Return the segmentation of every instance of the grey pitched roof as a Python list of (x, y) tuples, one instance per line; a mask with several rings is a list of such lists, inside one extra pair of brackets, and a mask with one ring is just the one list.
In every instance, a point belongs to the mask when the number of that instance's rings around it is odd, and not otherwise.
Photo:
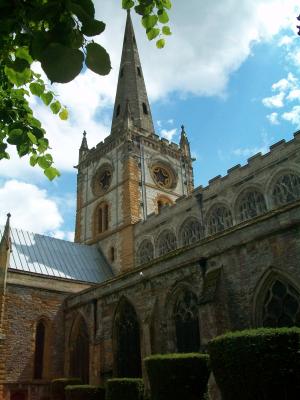
[[(12, 228), (11, 231), (12, 251), (10, 259), (10, 269), (47, 276), (94, 283), (100, 283), (114, 276), (112, 271), (103, 255), (96, 245), (90, 246), (66, 241), (43, 235)], [(0, 238), (3, 234), (3, 227), (0, 227)]]

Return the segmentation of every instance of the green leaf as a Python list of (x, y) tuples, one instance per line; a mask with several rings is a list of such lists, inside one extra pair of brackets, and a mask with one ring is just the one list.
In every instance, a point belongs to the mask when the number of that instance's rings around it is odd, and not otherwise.
[(32, 76), (31, 71), (29, 68), (25, 68), (23, 72), (17, 72), (13, 69), (6, 66), (5, 66), (4, 70), (6, 75), (10, 81), (12, 83), (19, 87), (29, 82), (31, 77)]
[(38, 151), (41, 153), (45, 152), (49, 147), (49, 141), (47, 139), (43, 138), (38, 140)]
[(33, 144), (38, 144), (37, 138), (36, 138), (32, 132), (28, 131), (27, 134), (28, 137)]
[(106, 25), (101, 21), (95, 20), (91, 20), (83, 24), (81, 30), (82, 33), (87, 36), (93, 36), (101, 34), (105, 29)]
[(33, 60), (29, 53), (29, 51), (27, 47), (21, 47), (16, 50), (16, 56), (17, 58), (25, 60), (30, 64), (34, 61)]
[(165, 8), (170, 9), (171, 9), (172, 5), (171, 1), (169, 0), (162, 0), (162, 3)]
[(63, 120), (67, 120), (69, 115), (68, 111), (65, 107), (59, 114), (60, 119)]
[(17, 151), (19, 156), (22, 157), (28, 154), (30, 150), (30, 146), (28, 142), (23, 142), (22, 140), (22, 143), (18, 144), (17, 145)]
[(38, 160), (38, 156), (36, 154), (32, 154), (31, 158), (30, 156), (30, 161), (29, 161), (31, 166), (35, 166), (36, 165)]
[(142, 22), (143, 26), (147, 29), (149, 29), (153, 28), (156, 24), (158, 20), (158, 17), (155, 15), (147, 15), (142, 18)]
[(44, 170), (44, 174), (46, 175), (48, 179), (52, 181), (55, 178), (60, 176), (60, 172), (55, 168), (53, 167), (49, 167)]
[(45, 85), (43, 84), (41, 84), (34, 82), (29, 85), (29, 88), (32, 94), (40, 97), (44, 91), (45, 89)]
[(16, 59), (15, 61), (7, 64), (7, 66), (11, 68), (15, 71), (18, 72), (22, 72), (27, 68), (29, 67), (29, 63), (26, 60), (22, 59)]
[(157, 48), (162, 49), (165, 45), (165, 40), (163, 39), (159, 39), (156, 43)]
[(152, 40), (158, 36), (160, 32), (160, 29), (156, 28), (152, 28), (146, 31), (148, 39), (151, 40)]
[(23, 141), (23, 130), (18, 128), (17, 129), (13, 129), (9, 132), (7, 142), (10, 144), (15, 144), (13, 145), (21, 144)]
[(56, 102), (53, 102), (50, 106), (51, 111), (55, 114), (59, 113), (60, 109), (61, 109), (61, 105), (59, 101), (54, 101)]
[(169, 26), (163, 26), (162, 29), (163, 34), (166, 35), (171, 35), (172, 33)]
[(95, 10), (94, 5), (92, 0), (72, 0), (73, 5), (78, 5), (87, 13), (89, 17), (94, 18), (95, 12)]
[(51, 82), (56, 82), (65, 83), (71, 81), (81, 72), (84, 57), (82, 52), (77, 49), (73, 49), (62, 45), (58, 43), (51, 43), (48, 47), (43, 53), (41, 60), (42, 67), (47, 75)]
[(100, 45), (96, 43), (89, 43), (86, 47), (87, 54), (85, 62), (87, 67), (94, 72), (101, 75), (106, 75), (110, 72), (111, 68), (110, 58), (109, 55), (104, 48)]
[(125, 9), (129, 9), (133, 7), (134, 5), (134, 1), (132, 0), (122, 0), (122, 8)]
[(169, 22), (169, 17), (166, 11), (164, 10), (159, 10), (157, 14), (158, 14), (158, 19), (160, 23), (164, 24)]
[(37, 128), (41, 128), (41, 122), (35, 118), (31, 115), (29, 116), (28, 117), (28, 123), (33, 127)]
[(51, 102), (53, 99), (53, 94), (50, 92), (46, 92), (41, 95), (41, 98), (45, 105), (48, 106)]
[(42, 157), (38, 157), (37, 162), (40, 167), (44, 169), (49, 168), (51, 166), (52, 162), (53, 161), (48, 160), (46, 157), (47, 156), (40, 156)]

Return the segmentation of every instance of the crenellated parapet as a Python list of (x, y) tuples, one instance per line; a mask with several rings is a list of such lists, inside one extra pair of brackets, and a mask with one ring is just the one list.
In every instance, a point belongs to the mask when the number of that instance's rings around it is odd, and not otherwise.
[(148, 215), (147, 220), (135, 226), (136, 249), (136, 265), (140, 265), (176, 249), (191, 245), (196, 242), (225, 233), (236, 226), (246, 224), (271, 212), (292, 203), (299, 202), (300, 198), (300, 134), (298, 130), (291, 141), (281, 140), (270, 147), (270, 151), (263, 155), (259, 153), (249, 158), (245, 166), (237, 165), (229, 169), (227, 175), (223, 177), (219, 175), (210, 180), (206, 187), (199, 186), (188, 196), (183, 196), (177, 199), (173, 205), (161, 208), (160, 213)]

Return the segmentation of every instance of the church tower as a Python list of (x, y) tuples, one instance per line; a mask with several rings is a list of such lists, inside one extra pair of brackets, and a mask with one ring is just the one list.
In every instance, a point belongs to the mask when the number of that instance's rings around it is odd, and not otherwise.
[(89, 150), (85, 131), (80, 145), (77, 182), (77, 203), (75, 237), (76, 242), (99, 245), (116, 273), (124, 272), (133, 268), (135, 263), (134, 246), (134, 227), (136, 223), (147, 220), (149, 214), (160, 212), (162, 207), (172, 205), (176, 199), (191, 192), (193, 188), (193, 172), (189, 144), (183, 127), (179, 146), (155, 134), (151, 112), (130, 13), (128, 10), (127, 16), (117, 88), (110, 135), (94, 148)]

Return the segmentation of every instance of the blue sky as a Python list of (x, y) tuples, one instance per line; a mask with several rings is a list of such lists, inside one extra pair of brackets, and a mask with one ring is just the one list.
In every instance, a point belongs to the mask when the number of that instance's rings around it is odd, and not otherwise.
[[(189, 7), (181, 0), (174, 0), (170, 24), (173, 32), (164, 50), (157, 50), (153, 43), (148, 43), (137, 16), (133, 18), (155, 126), (157, 133), (177, 142), (181, 124), (185, 125), (191, 145), (192, 152), (197, 160), (194, 164), (195, 186), (207, 184), (208, 180), (219, 174), (224, 175), (229, 168), (238, 163), (243, 164), (254, 154), (260, 151), (267, 152), (270, 145), (282, 139), (290, 140), (300, 127), (300, 39), (296, 34), (297, 0), (224, 0), (221, 5), (205, 0), (189, 0)], [(69, 107), (71, 117), (68, 122), (61, 122), (35, 99), (31, 99), (33, 108), (47, 130), (52, 144), (54, 157), (63, 176), (53, 182), (48, 182), (41, 172), (28, 166), (26, 160), (19, 160), (13, 153), (11, 161), (0, 163), (0, 223), (4, 223), (6, 212), (11, 212), (13, 226), (37, 232), (49, 234), (68, 240), (73, 238), (75, 215), (76, 172), (73, 167), (76, 163), (82, 131), (87, 129), (89, 146), (94, 146), (108, 135), (109, 131), (126, 14), (118, 6), (109, 0), (103, 0), (98, 11), (99, 2), (95, 0), (97, 17), (107, 22), (107, 32), (99, 37), (99, 42), (105, 45), (111, 56), (113, 69), (109, 77), (99, 77), (88, 70), (68, 85), (56, 85), (55, 89), (61, 101)]]

